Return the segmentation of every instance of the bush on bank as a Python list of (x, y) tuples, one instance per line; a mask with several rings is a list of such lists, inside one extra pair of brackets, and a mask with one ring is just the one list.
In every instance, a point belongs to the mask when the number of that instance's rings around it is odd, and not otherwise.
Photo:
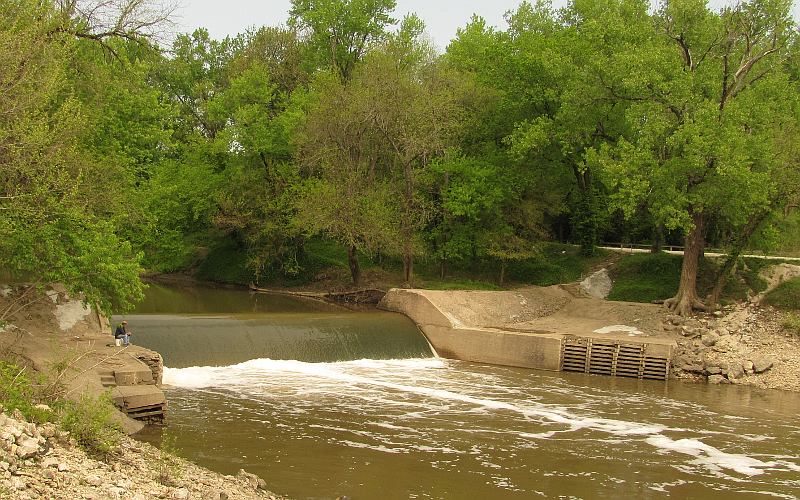
[(0, 360), (0, 406), (9, 414), (17, 410), (29, 421), (37, 423), (54, 422), (71, 435), (81, 447), (91, 454), (103, 457), (115, 451), (121, 435), (121, 428), (113, 419), (114, 407), (108, 394), (95, 398), (84, 395), (77, 402), (62, 398), (63, 391), (58, 385), (43, 374), (31, 374), (29, 369), (6, 360)]

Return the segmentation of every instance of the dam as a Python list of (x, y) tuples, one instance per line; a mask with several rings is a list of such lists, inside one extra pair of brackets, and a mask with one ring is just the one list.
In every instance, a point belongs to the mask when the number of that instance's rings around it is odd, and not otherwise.
[(662, 333), (660, 320), (664, 309), (655, 305), (605, 301), (582, 296), (564, 287), (555, 286), (543, 288), (531, 288), (514, 291), (439, 291), (412, 289), (391, 289), (379, 304), (379, 308), (405, 314), (417, 324), (440, 357), (507, 366), (554, 371), (566, 371), (647, 379), (665, 380), (668, 376), (674, 341)]

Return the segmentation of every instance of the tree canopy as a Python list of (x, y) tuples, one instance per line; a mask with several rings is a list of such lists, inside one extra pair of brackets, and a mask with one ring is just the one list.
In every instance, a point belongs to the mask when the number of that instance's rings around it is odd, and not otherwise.
[[(34, 282), (62, 281), (107, 312), (127, 308), (141, 296), (140, 272), (194, 269), (222, 254), (239, 256), (248, 281), (301, 276), (308, 243), (322, 237), (345, 248), (353, 283), (361, 280), (360, 254), (395, 258), (407, 285), (414, 285), (414, 262), (434, 263), (443, 278), (454, 267), (495, 266), (502, 284), (515, 262), (532, 258), (545, 240), (575, 243), (589, 256), (602, 241), (682, 244), (686, 248), (680, 290), (668, 304), (681, 315), (714, 304), (728, 273), (745, 247), (778, 242), (792, 231), (797, 198), (800, 119), (798, 37), (789, 0), (751, 0), (718, 9), (701, 0), (669, 0), (655, 8), (641, 0), (572, 1), (558, 10), (548, 2), (524, 3), (506, 15), (507, 27), (494, 29), (478, 16), (466, 21), (442, 55), (428, 41), (422, 21), (414, 13), (397, 20), (394, 0), (292, 0), (286, 26), (263, 26), (217, 41), (204, 29), (176, 36), (168, 50), (161, 48), (172, 6), (147, 0), (52, 2), (0, 0), (0, 257), (0, 270)], [(696, 284), (699, 259), (708, 244), (730, 251), (710, 298), (699, 297)]]

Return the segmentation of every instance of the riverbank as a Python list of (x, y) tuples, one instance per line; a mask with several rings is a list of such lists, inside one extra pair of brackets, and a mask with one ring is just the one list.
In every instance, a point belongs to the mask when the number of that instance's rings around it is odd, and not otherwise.
[[(667, 373), (661, 366), (660, 376), (702, 383), (748, 385), (763, 388), (800, 391), (800, 335), (784, 326), (786, 314), (769, 306), (745, 303), (728, 306), (715, 313), (686, 318), (671, 315), (659, 305), (609, 301), (593, 298), (571, 286), (543, 288), (534, 287), (505, 292), (470, 291), (452, 292), (416, 290), (392, 290), (380, 305), (386, 309), (404, 313), (415, 321), (443, 357), (471, 361), (558, 371), (567, 369), (566, 353), (561, 360), (563, 336), (585, 339), (590, 339), (643, 347), (646, 360), (660, 359), (671, 345), (671, 372)], [(614, 373), (614, 364), (603, 370), (603, 362), (612, 360), (601, 356), (592, 365), (591, 373)], [(641, 361), (644, 372), (652, 371), (645, 361)], [(570, 363), (569, 372), (577, 368)], [(649, 353), (655, 348), (660, 354)]]
[(687, 380), (717, 384), (734, 384), (800, 392), (800, 334), (785, 326), (787, 314), (772, 307), (748, 303), (742, 303), (725, 307), (716, 314), (699, 315), (693, 318), (668, 317), (663, 327), (676, 337), (678, 345), (673, 362), (673, 371), (676, 377)]
[[(126, 347), (115, 346), (107, 320), (77, 300), (69, 297), (61, 286), (49, 287), (42, 294), (24, 285), (0, 285), (0, 311), (11, 312), (0, 325), (0, 361), (13, 364), (16, 376), (0, 389), (0, 403), (31, 405), (35, 403), (53, 405), (55, 409), (37, 412), (56, 422), (38, 425), (24, 421), (22, 413), (0, 414), (0, 497), (17, 499), (52, 498), (74, 499), (155, 498), (183, 499), (188, 498), (281, 498), (265, 490), (264, 480), (242, 471), (237, 477), (226, 476), (200, 467), (174, 455), (128, 437), (145, 426), (126, 414), (144, 404), (152, 415), (164, 407), (160, 389), (162, 364), (159, 354), (133, 345)], [(88, 433), (76, 439), (63, 429), (64, 408), (70, 408), (66, 401), (88, 410), (74, 413), (80, 421), (72, 423)], [(86, 452), (98, 453), (85, 443), (88, 438), (112, 449), (99, 458)], [(105, 398), (114, 399), (126, 412), (110, 407)], [(31, 303), (20, 309), (23, 300)]]
[(235, 476), (222, 475), (200, 467), (188, 461), (126, 436), (122, 436), (116, 450), (102, 460), (90, 456), (66, 433), (57, 429), (53, 424), (37, 425), (25, 421), (23, 416), (17, 412), (13, 417), (0, 413), (0, 497), (17, 500), (46, 499), (129, 500), (163, 499), (183, 500), (188, 499), (219, 500), (228, 499), (282, 499), (266, 490), (265, 482), (254, 475), (241, 471)]

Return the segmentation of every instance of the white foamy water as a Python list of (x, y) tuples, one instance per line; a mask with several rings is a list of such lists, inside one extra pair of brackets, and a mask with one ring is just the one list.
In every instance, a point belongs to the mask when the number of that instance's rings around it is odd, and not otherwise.
[[(435, 429), (419, 430), (407, 424), (419, 418), (457, 420), (466, 415), (478, 415), (494, 424), (499, 420), (505, 427), (498, 430), (524, 442), (516, 446), (524, 447), (555, 440), (611, 441), (617, 445), (639, 448), (643, 442), (676, 462), (682, 454), (691, 457), (684, 466), (685, 471), (697, 466), (713, 471), (727, 470), (745, 476), (757, 476), (773, 471), (798, 471), (798, 457), (755, 457), (739, 452), (745, 439), (727, 438), (725, 450), (703, 442), (707, 436), (725, 434), (721, 431), (692, 427), (692, 418), (677, 426), (636, 419), (637, 408), (646, 409), (650, 415), (655, 410), (669, 408), (670, 400), (632, 396), (629, 401), (618, 401), (619, 393), (594, 391), (588, 395), (573, 387), (514, 387), (496, 376), (479, 373), (465, 374), (451, 366), (452, 362), (434, 358), (402, 360), (363, 360), (333, 363), (315, 363), (262, 359), (224, 367), (164, 368), (164, 382), (175, 387), (196, 390), (225, 390), (256, 401), (268, 397), (271, 404), (285, 405), (287, 411), (302, 412), (315, 410), (317, 404), (326, 409), (333, 405), (343, 411), (368, 413), (390, 421), (379, 420), (369, 430), (353, 429), (332, 422), (314, 425), (330, 432), (351, 436), (338, 439), (341, 445), (353, 448), (365, 448), (384, 453), (404, 453), (412, 449), (420, 451), (456, 452), (454, 445), (410, 442), (424, 434), (428, 440)], [(460, 432), (489, 434), (499, 431), (486, 425), (465, 426)], [(390, 430), (412, 440), (391, 442), (382, 436), (380, 429)], [(677, 405), (672, 419), (685, 419)], [(759, 442), (768, 440), (770, 436), (760, 436)]]

